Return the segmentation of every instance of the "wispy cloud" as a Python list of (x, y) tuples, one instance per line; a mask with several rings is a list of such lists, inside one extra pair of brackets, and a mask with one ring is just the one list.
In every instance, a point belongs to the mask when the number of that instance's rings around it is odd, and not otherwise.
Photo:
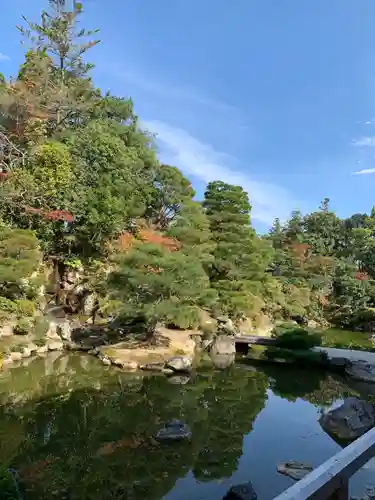
[(237, 159), (225, 153), (216, 150), (210, 145), (202, 142), (183, 129), (171, 125), (162, 121), (155, 120), (142, 123), (143, 127), (156, 134), (158, 143), (160, 147), (160, 156), (163, 161), (169, 164), (178, 166), (181, 170), (205, 183), (214, 180), (222, 180), (231, 184), (240, 185), (248, 192), (250, 200), (253, 206), (252, 217), (265, 224), (271, 224), (276, 217), (285, 218), (289, 215), (293, 203), (288, 192), (277, 186), (255, 180), (251, 175), (239, 171), (236, 167), (239, 163)]
[(231, 114), (241, 115), (241, 111), (236, 107), (207, 95), (205, 93), (190, 86), (164, 80), (151, 74), (146, 74), (142, 71), (131, 69), (123, 70), (113, 69), (112, 72), (118, 77), (144, 91), (158, 96), (169, 101), (174, 101), (187, 106), (190, 104), (200, 105), (214, 109), (219, 112)]
[(355, 146), (362, 147), (375, 147), (375, 136), (364, 136), (357, 139), (353, 140), (352, 144)]
[(7, 55), (0, 52), (0, 62), (5, 61), (10, 61), (10, 57)]
[(375, 172), (375, 168), (371, 168), (367, 169), (363, 169), (359, 171), (354, 172), (353, 176), (354, 175), (363, 175), (374, 174)]

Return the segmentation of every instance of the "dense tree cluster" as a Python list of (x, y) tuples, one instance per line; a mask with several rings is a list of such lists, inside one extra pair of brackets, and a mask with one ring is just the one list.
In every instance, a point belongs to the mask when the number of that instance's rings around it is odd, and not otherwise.
[(100, 288), (127, 311), (141, 314), (152, 324), (161, 320), (182, 327), (194, 327), (199, 321), (199, 313), (203, 308), (215, 314), (226, 314), (236, 320), (246, 317), (255, 319), (264, 313), (279, 319), (301, 316), (321, 322), (331, 322), (344, 326), (363, 326), (372, 319), (375, 296), (375, 209), (368, 215), (359, 213), (344, 221), (330, 211), (328, 199), (324, 200), (318, 211), (305, 215), (295, 211), (286, 223), (276, 220), (268, 235), (257, 235), (251, 224), (251, 207), (248, 196), (240, 186), (232, 186), (219, 180), (208, 183), (203, 202), (196, 201), (192, 186), (177, 167), (162, 164), (158, 159), (153, 136), (140, 127), (130, 98), (117, 97), (96, 88), (90, 76), (91, 64), (85, 62), (87, 52), (99, 42), (96, 38), (97, 31), (87, 31), (79, 26), (82, 4), (50, 0), (48, 8), (42, 15), (40, 24), (29, 21), (19, 30), (29, 47), (17, 76), (8, 80), (0, 74), (0, 254), (4, 255), (0, 268), (0, 285), (5, 294), (9, 283), (19, 280), (19, 269), (25, 269), (24, 277), (32, 275), (38, 251), (38, 262), (52, 259), (66, 265), (79, 262), (89, 270), (98, 269), (98, 262), (111, 271), (94, 276), (105, 276)]

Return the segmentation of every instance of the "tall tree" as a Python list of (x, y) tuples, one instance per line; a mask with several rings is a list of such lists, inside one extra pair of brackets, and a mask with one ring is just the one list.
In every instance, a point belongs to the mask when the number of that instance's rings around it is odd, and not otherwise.
[(250, 205), (247, 194), (241, 187), (230, 185), (221, 181), (216, 181), (208, 184), (205, 194), (204, 205), (210, 224), (211, 230), (216, 247), (214, 254), (214, 259), (210, 269), (210, 276), (212, 285), (218, 292), (222, 311), (234, 317), (240, 317), (253, 312), (255, 302), (258, 306), (262, 301), (260, 297), (262, 288), (260, 278), (262, 273), (268, 265), (259, 249), (259, 243), (255, 232), (252, 228), (250, 222)]

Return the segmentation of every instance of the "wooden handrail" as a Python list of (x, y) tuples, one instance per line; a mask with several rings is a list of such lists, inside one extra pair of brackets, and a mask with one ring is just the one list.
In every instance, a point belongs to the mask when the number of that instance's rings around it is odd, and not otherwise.
[(273, 499), (276, 500), (305, 500), (309, 499), (320, 500), (349, 500), (348, 487), (349, 479), (355, 473), (372, 458), (375, 456), (375, 427), (369, 431), (315, 469), (298, 482)]

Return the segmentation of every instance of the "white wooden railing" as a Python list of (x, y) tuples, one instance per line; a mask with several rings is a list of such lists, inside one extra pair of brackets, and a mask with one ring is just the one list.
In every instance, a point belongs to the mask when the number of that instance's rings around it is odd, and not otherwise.
[(278, 496), (273, 500), (305, 500), (309, 499), (320, 500), (349, 500), (349, 479), (354, 474), (372, 458), (375, 456), (375, 427), (369, 431), (328, 460)]

